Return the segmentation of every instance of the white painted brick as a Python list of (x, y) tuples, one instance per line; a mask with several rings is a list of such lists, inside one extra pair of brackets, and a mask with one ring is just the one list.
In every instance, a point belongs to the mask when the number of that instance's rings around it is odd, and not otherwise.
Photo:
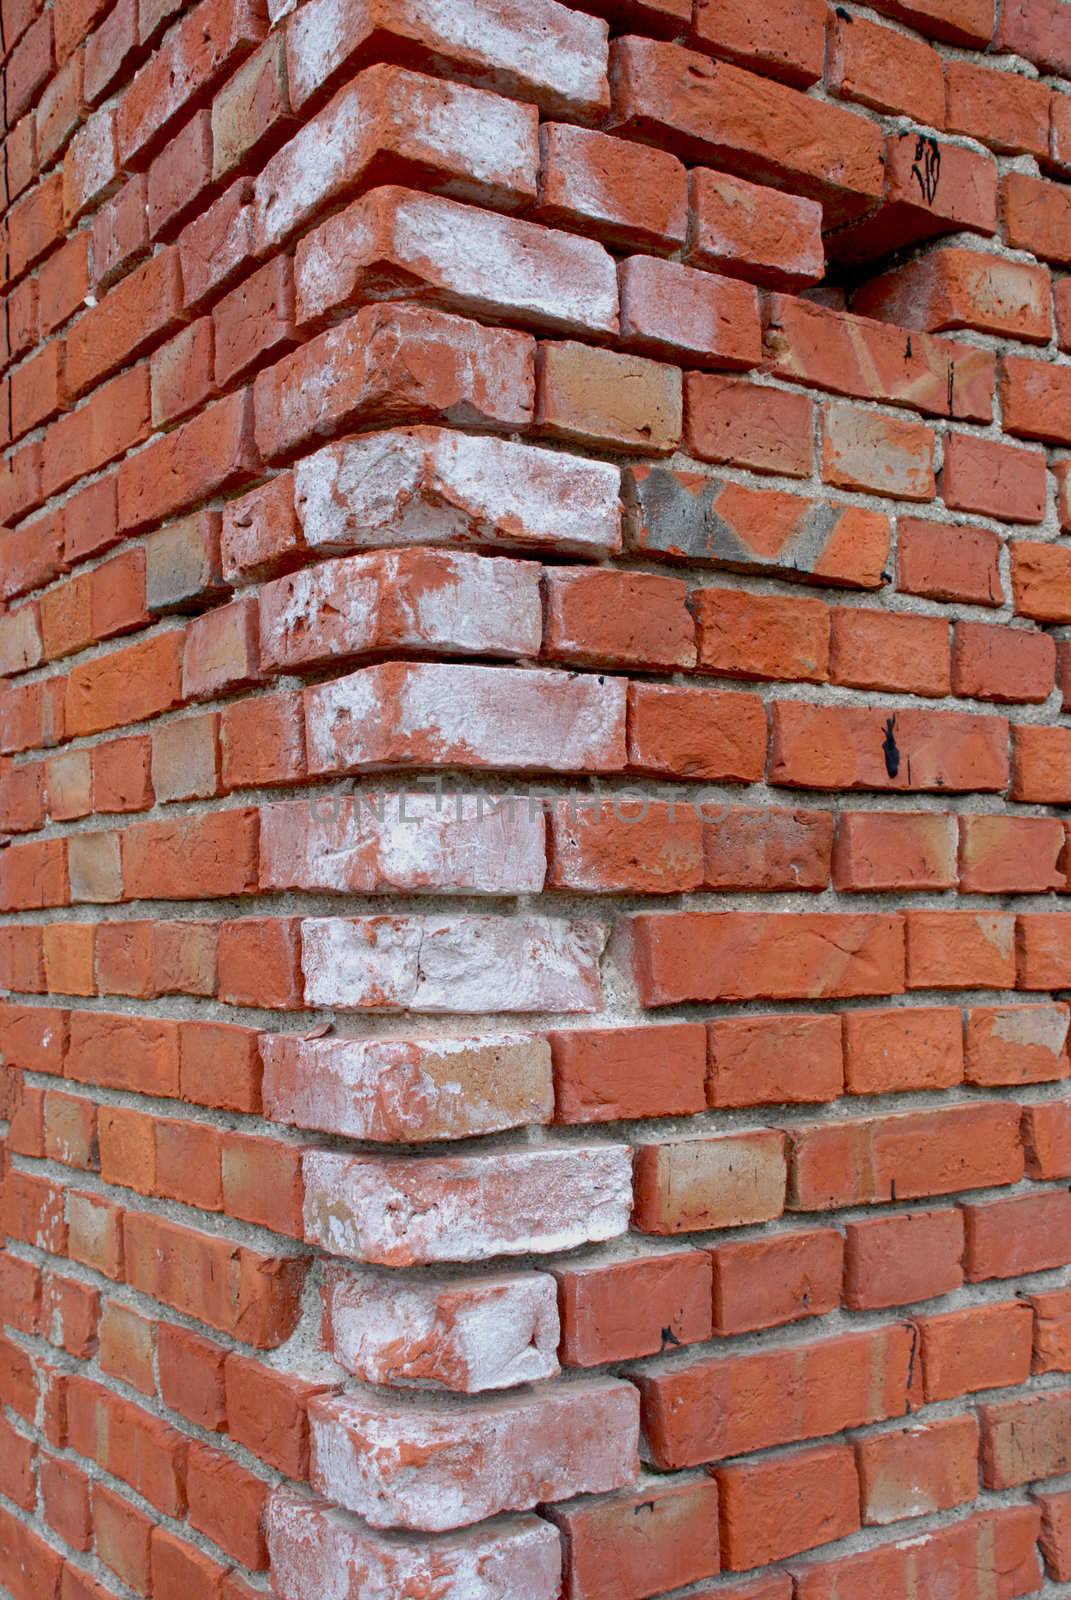
[(532, 1516), (502, 1519), (489, 1526), (438, 1538), (381, 1536), (344, 1512), (283, 1487), (271, 1494), (266, 1508), (265, 1527), (271, 1566), (272, 1592), (282, 1600), (401, 1600), (405, 1597), (458, 1600), (556, 1600), (560, 1586), (561, 1556), (558, 1532), (545, 1520)]
[(304, 919), (301, 924), (302, 962), (307, 1000), (311, 1006), (337, 1006), (343, 1009), (439, 1014), (534, 1012), (566, 1013), (596, 1011), (600, 1002), (599, 962), (607, 931), (598, 923), (534, 916), (416, 915)]
[(557, 1351), (560, 1333), (555, 1280), (547, 1274), (527, 1272), (474, 1278), (401, 1280), (397, 1274), (376, 1274), (338, 1267), (330, 1272), (324, 1288), (325, 1327), (332, 1354), (348, 1370), (365, 1381), (392, 1386), (414, 1386), (472, 1393), (526, 1384), (555, 1376), (559, 1370)]
[(487, 544), (516, 549), (546, 549), (592, 557), (618, 552), (621, 545), (620, 471), (616, 466), (516, 442), (424, 426), (375, 432), (325, 447), (295, 464), (295, 511), (307, 545), (314, 550), (343, 553), (364, 547), (423, 544)]
[(353, 1157), (341, 1152), (314, 1150), (304, 1156), (306, 1238), (334, 1254), (374, 1264), (397, 1267), (445, 1261), (475, 1261), (513, 1254), (544, 1254), (618, 1236), (627, 1230), (632, 1202), (631, 1153), (626, 1145), (601, 1145), (503, 1150), (474, 1156)]
[(481, 1038), (385, 1039), (306, 1038), (293, 1034), (267, 1035), (260, 1040), (264, 1072), (262, 1089), (265, 1113), (274, 1121), (362, 1139), (397, 1143), (469, 1137), (519, 1126), (549, 1122), (554, 1107), (549, 1043), (537, 1035), (501, 1034)]

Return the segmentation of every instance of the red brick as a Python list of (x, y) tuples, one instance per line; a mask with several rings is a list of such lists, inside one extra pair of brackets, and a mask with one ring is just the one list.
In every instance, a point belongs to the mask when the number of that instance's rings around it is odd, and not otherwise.
[(195, 97), (202, 95), (261, 40), (266, 24), (244, 0), (204, 0), (178, 24), (152, 58), (139, 70), (120, 102), (116, 123), (118, 149), (125, 165), (143, 165), (146, 155), (157, 147), (163, 134)]
[[(861, 315), (909, 328), (933, 332), (970, 328), (1007, 335), (1027, 342), (1046, 343), (1052, 334), (1051, 278), (1047, 268), (957, 247), (942, 247), (861, 285), (853, 295), (853, 308)], [(1035, 91), (1039, 86), (1016, 74), (995, 74), (979, 68), (980, 75)], [(948, 70), (976, 71), (972, 65), (949, 61)]]
[(194, 207), (204, 208), (204, 191), (210, 185), (213, 161), (211, 119), (207, 110), (195, 112), (152, 163), (147, 176), (147, 200), (149, 232), (153, 240), (173, 233)]
[(855, 407), (836, 405), (826, 408), (824, 419), (822, 470), (823, 480), (837, 487), (911, 500), (930, 500), (935, 492), (933, 430), (917, 423), (910, 423)]
[(1063, 1475), (1068, 1469), (1068, 1418), (1071, 1411), (1071, 1395), (1065, 1390), (1050, 1390), (1044, 1393), (983, 1405), (979, 1411), (982, 1427), (982, 1472), (984, 1485), (991, 1488), (1008, 1488), (1036, 1479)]
[(1042, 622), (1065, 622), (1071, 619), (1071, 553), (1063, 546), (1023, 540), (1011, 542), (1012, 570), (1012, 584), (1016, 613)]
[(963, 1279), (964, 1228), (961, 1211), (955, 1207), (935, 1211), (907, 1213), (846, 1224), (845, 1236), (845, 1264), (844, 1303), (849, 1309), (860, 1310), (906, 1305), (944, 1295), (961, 1286)]
[(241, 597), (191, 620), (186, 631), (183, 664), (183, 698), (190, 700), (211, 698), (256, 681), (260, 675), (258, 650), (257, 605), (253, 597)]
[(158, 1325), (157, 1348), (161, 1398), (167, 1406), (189, 1420), (210, 1431), (224, 1431), (227, 1417), (224, 1383), (225, 1348), (200, 1335), (173, 1324), (163, 1322)]
[(655, 1593), (713, 1575), (719, 1571), (718, 1488), (711, 1480), (663, 1484), (652, 1478), (635, 1491), (593, 1501), (581, 1500), (547, 1508), (547, 1516), (561, 1529), (565, 1540), (568, 1593), (577, 1600), (609, 1600), (629, 1594)]
[(64, 1459), (42, 1454), (39, 1461), (39, 1483), (45, 1521), (75, 1550), (86, 1552), (92, 1547), (93, 1537), (89, 1479), (75, 1464)]
[(624, 246), (673, 247), (683, 243), (687, 219), (687, 175), (683, 166), (669, 153), (566, 124), (552, 122), (541, 125), (541, 167), (538, 215), (549, 223), (582, 228), (586, 232)]
[(1052, 95), (1047, 86), (1016, 72), (998, 72), (965, 60), (950, 60), (945, 63), (947, 95), (947, 126), (950, 131), (971, 135), (1004, 154), (1030, 154), (1043, 159), (1049, 154), (1049, 105)]
[(755, 696), (688, 687), (680, 688), (658, 685), (630, 684), (628, 690), (628, 764), (633, 771), (720, 782), (749, 782), (761, 777), (765, 761), (766, 719), (763, 703)]
[(9, 1589), (14, 1600), (58, 1600), (63, 1566), (63, 1557), (28, 1526), (5, 1509), (0, 1507), (0, 1578)]
[(669, 455), (679, 443), (682, 429), (682, 381), (677, 368), (639, 356), (599, 350), (575, 342), (541, 342), (538, 355), (536, 421), (540, 434), (591, 447), (607, 446), (652, 455)]
[(172, 431), (157, 438), (148, 448), (124, 462), (119, 474), (119, 524), (129, 532), (187, 508), (192, 503), (228, 486), (255, 464), (251, 395), (242, 390), (223, 399)]
[(908, 988), (939, 988), (958, 989), (1015, 987), (1014, 918), (995, 912), (945, 911), (909, 911), (906, 916)]
[(219, 944), (219, 998), (233, 1004), (255, 1005), (278, 1009), (289, 1009), (302, 1004), (302, 985), (299, 964), (297, 919), (247, 918), (221, 924)]
[[(94, 216), (92, 228), (93, 281), (106, 286), (137, 261), (148, 253), (147, 182), (144, 175), (138, 174), (128, 179), (113, 197), (106, 202)], [(134, 7), (125, 0), (120, 0), (112, 13), (113, 18), (132, 13)]]
[(825, 9), (810, 0), (803, 4), (769, 4), (758, 10), (738, 0), (700, 0), (695, 21), (696, 36), (712, 53), (770, 77), (805, 86), (822, 77), (824, 58)]
[(827, 675), (830, 641), (830, 609), (821, 601), (756, 594), (748, 590), (703, 588), (692, 592), (689, 603), (697, 624), (700, 667), (722, 675), (755, 678), (824, 680)]
[(669, 1234), (715, 1228), (740, 1226), (779, 1217), (784, 1209), (786, 1174), (783, 1134), (773, 1130), (683, 1139), (656, 1144), (639, 1142), (636, 1147), (634, 1225), (642, 1232)]
[(892, 1199), (912, 1199), (1016, 1182), (1023, 1174), (1023, 1154), (1018, 1139), (1018, 1118), (1014, 1106), (996, 1103), (963, 1105), (834, 1124), (797, 1127), (793, 1130), (789, 1209), (826, 1210), (853, 1204), (875, 1204)]
[(243, 1565), (255, 1571), (267, 1569), (268, 1561), (261, 1525), (269, 1486), (230, 1456), (201, 1443), (190, 1443), (187, 1481), (190, 1525), (210, 1538), (217, 1546)]
[(115, 1393), (80, 1375), (68, 1381), (68, 1422), (72, 1449), (96, 1462), (144, 1497), (157, 1510), (168, 1516), (180, 1515), (185, 1505), (184, 1491), (186, 1439), (163, 1421)]
[(686, 260), (693, 265), (747, 279), (765, 287), (788, 290), (806, 287), (822, 277), (825, 264), (821, 233), (822, 208), (813, 201), (749, 183), (723, 173), (699, 169), (690, 177), (691, 221)]
[(1031, 726), (1016, 727), (1013, 736), (1013, 772), (1012, 795), (1013, 799), (1046, 804), (1065, 805), (1071, 790), (1071, 731), (1061, 727)]
[(566, 1123), (598, 1122), (657, 1116), (693, 1114), (705, 1107), (706, 1045), (701, 1027), (687, 1023), (668, 1026), (557, 1031), (549, 1035), (553, 1059), (555, 1090), (555, 1120)]
[(214, 382), (221, 388), (228, 386), (251, 366), (288, 347), (293, 336), (293, 286), (289, 259), (277, 257), (247, 279), (217, 303), (212, 314), (215, 354)]
[(957, 877), (955, 817), (929, 813), (878, 812), (841, 812), (833, 856), (833, 880), (839, 889), (850, 891), (881, 891), (955, 887)]
[(902, 130), (889, 134), (886, 144), (884, 205), (875, 213), (830, 240), (830, 253), (839, 260), (856, 264), (928, 238), (970, 229), (989, 236), (997, 231), (997, 167), (993, 157), (915, 130)]
[(296, 1323), (306, 1260), (297, 1256), (269, 1256), (248, 1247), (237, 1247), (224, 1237), (202, 1233), (146, 1213), (127, 1212), (124, 1223), (127, 1277), (131, 1286), (225, 1333), (238, 1334), (255, 1348), (273, 1348), (288, 1338)]
[(1061, 6), (1052, 0), (1012, 0), (1006, 12), (1002, 10), (1000, 26), (994, 41), (998, 49), (1012, 51), (1055, 73), (1066, 75), (1071, 68), (1071, 28)]
[(649, 256), (628, 255), (618, 265), (621, 341), (653, 355), (683, 358), (689, 366), (736, 369), (758, 366), (762, 357), (758, 294), (749, 284)]
[(123, 1259), (121, 1221), (123, 1213), (120, 1207), (96, 1195), (71, 1193), (68, 1202), (68, 1213), (70, 1225), (68, 1251), (70, 1258), (90, 1267), (116, 1280), (121, 1276)]
[(300, 1173), (301, 1152), (299, 1147), (286, 1145), (277, 1138), (264, 1138), (235, 1132), (224, 1134), (222, 1140), (223, 1207), (228, 1214), (272, 1231), (302, 1237), (302, 1208), (303, 1192)]
[(156, 1385), (153, 1367), (156, 1324), (149, 1318), (116, 1300), (106, 1301), (100, 1325), (100, 1356), (101, 1370), (122, 1379), (145, 1395), (156, 1395)]
[(308, 1475), (309, 1457), (308, 1402), (330, 1386), (285, 1372), (275, 1371), (237, 1353), (231, 1353), (223, 1364), (229, 1436), (290, 1478), (303, 1479)]
[(132, 0), (119, 0), (118, 4), (109, 9), (100, 26), (96, 28), (87, 41), (85, 82), (86, 96), (90, 103), (95, 103), (102, 99), (128, 65), (137, 45), (137, 7)]
[(248, 165), (252, 157), (290, 121), (285, 59), (285, 36), (280, 32), (264, 41), (263, 45), (243, 62), (215, 96), (211, 110), (212, 136), (212, 178), (218, 180), (232, 172), (236, 167)]
[(12, 126), (26, 110), (33, 108), (38, 93), (48, 79), (53, 65), (53, 41), (51, 17), (46, 13), (38, 17), (11, 50), (5, 64), (5, 120), (8, 127)]
[(1066, 1265), (1068, 1260), (1067, 1228), (1071, 1210), (1071, 1195), (1064, 1189), (964, 1206), (967, 1243), (965, 1262), (968, 1281), (974, 1282), (995, 1278), (1009, 1278)]
[(1038, 1373), (1065, 1371), (1071, 1369), (1069, 1338), (1071, 1334), (1071, 1297), (1066, 1289), (1048, 1293), (1031, 1295), (1029, 1299), (1035, 1315), (1033, 1372)]
[(974, 1499), (978, 1491), (978, 1426), (973, 1417), (955, 1417), (923, 1427), (913, 1428), (863, 1439), (856, 1446), (859, 1469), (864, 1523), (882, 1525), (906, 1518), (948, 1510)]
[(957, 622), (953, 654), (953, 684), (956, 694), (1007, 702), (1040, 702), (1046, 700), (1055, 684), (1056, 646), (1049, 636), (1040, 632), (968, 622)]
[(236, 1025), (189, 1021), (180, 1026), (180, 1076), (183, 1098), (197, 1104), (229, 1110), (256, 1111), (260, 1110), (260, 1086), (261, 1066), (254, 1031)]
[(752, 808), (712, 806), (704, 801), (698, 809), (704, 822), (705, 886), (729, 890), (822, 890), (829, 883), (833, 833), (832, 813), (815, 810), (786, 810), (773, 807)]
[(181, 260), (185, 307), (188, 312), (202, 306), (218, 290), (232, 282), (252, 258), (254, 222), (251, 185), (248, 180), (238, 179), (202, 214), (188, 224), (177, 241)]
[(138, 644), (122, 648), (75, 667), (66, 682), (66, 721), (69, 735), (97, 732), (151, 717), (171, 708), (181, 697), (180, 673), (183, 633), (171, 631), (157, 635)]
[(1071, 216), (1071, 198), (1063, 186), (1027, 174), (1013, 171), (1006, 174), (1002, 180), (1001, 201), (1005, 237), (1011, 248), (1027, 250), (1042, 259), (1065, 265), (1071, 264), (1071, 244), (1068, 240), (1068, 221)]
[(641, 914), (631, 920), (634, 957), (642, 1004), (652, 1006), (682, 1001), (766, 998), (800, 999), (900, 991), (903, 986), (903, 934), (898, 918), (881, 916), (782, 914), (773, 917), (740, 912)]
[(857, 115), (826, 104), (816, 115), (812, 103), (796, 91), (677, 46), (635, 37), (613, 42), (614, 122), (628, 132), (656, 135), (681, 155), (774, 181), (827, 206), (826, 224), (860, 213), (881, 193), (881, 142), (878, 132)]
[(718, 1334), (733, 1334), (777, 1326), (811, 1316), (823, 1315), (839, 1307), (843, 1266), (843, 1240), (833, 1228), (780, 1234), (761, 1240), (721, 1244), (711, 1250), (714, 1267), (714, 1328)]
[(0, 1419), (0, 1444), (4, 1448), (0, 1460), (0, 1491), (23, 1510), (32, 1513), (36, 1510), (37, 1488), (34, 1469), (37, 1456), (36, 1447), (32, 1441), (24, 1437), (4, 1419)]
[(828, 82), (832, 92), (841, 98), (857, 101), (873, 109), (894, 114), (902, 113), (929, 127), (943, 128), (945, 116), (945, 87), (942, 61), (936, 50), (911, 37), (858, 16), (842, 19), (835, 13), (830, 19)]
[(835, 607), (831, 612), (830, 676), (834, 681), (855, 688), (876, 689), (921, 695), (945, 696), (950, 690), (950, 650), (948, 626), (944, 619), (862, 609)]
[(257, 815), (248, 809), (185, 817), (169, 822), (135, 824), (127, 828), (122, 841), (124, 880), (129, 898), (194, 899), (241, 894), (255, 887), (257, 875)]
[(558, 1281), (562, 1327), (561, 1359), (568, 1365), (589, 1366), (642, 1356), (710, 1338), (712, 1329), (710, 1256), (702, 1251), (675, 1252), (600, 1264), (561, 1265), (554, 1270)]
[(202, 996), (214, 995), (216, 988), (216, 962), (217, 930), (213, 923), (193, 921), (155, 924), (152, 930), (150, 967), (152, 989), (159, 994), (186, 994)]
[(912, 709), (888, 715), (885, 711), (844, 706), (822, 706), (786, 701), (772, 705), (772, 758), (770, 776), (772, 783), (823, 789), (900, 789), (966, 792), (973, 790), (1003, 791), (1008, 781), (1007, 725), (1003, 718)]
[(643, 1422), (652, 1459), (662, 1469), (695, 1465), (827, 1434), (905, 1413), (911, 1399), (913, 1330), (897, 1325), (847, 1334), (814, 1343), (695, 1359), (673, 1368), (657, 1366), (634, 1375), (641, 1389)]
[(93, 1490), (93, 1508), (94, 1530), (98, 1556), (111, 1571), (138, 1594), (149, 1595), (152, 1591), (150, 1554), (153, 1520), (140, 1509), (105, 1485), (96, 1483)]
[(214, 391), (212, 325), (210, 318), (202, 318), (182, 329), (169, 341), (153, 353), (150, 365), (152, 418), (155, 427), (164, 427), (187, 415), (207, 401)]
[(618, 804), (601, 797), (596, 806), (578, 805), (571, 801), (561, 802), (550, 811), (550, 847), (547, 883), (548, 887), (593, 892), (673, 893), (698, 887), (703, 879), (702, 840), (699, 819), (691, 807), (679, 807), (663, 801)]
[(1034, 1496), (1042, 1513), (1040, 1545), (1045, 1562), (1046, 1573), (1059, 1582), (1068, 1582), (1071, 1572), (1071, 1496), (1066, 1491), (1044, 1494), (1037, 1492)]
[(868, 1094), (949, 1088), (963, 1081), (964, 1071), (963, 1027), (961, 1013), (954, 1008), (904, 1008), (883, 1010), (852, 1010), (844, 1015), (845, 1076), (848, 1093)]
[(765, 349), (770, 369), (783, 378), (848, 397), (908, 406), (925, 414), (986, 421), (991, 420), (996, 367), (991, 353), (921, 332), (908, 338), (903, 329), (782, 294), (771, 295), (765, 313)]
[(1026, 1382), (1030, 1369), (1033, 1318), (1028, 1305), (1014, 1302), (990, 1304), (919, 1319), (925, 1398), (929, 1403), (991, 1388), (1005, 1387)]
[(743, 1463), (719, 1468), (714, 1475), (718, 1483), (724, 1560), (727, 1570), (744, 1570), (760, 1566), (851, 1534), (860, 1527), (859, 1487), (854, 1454), (849, 1446), (835, 1445), (770, 1457), (759, 1463)]
[(800, 477), (810, 476), (813, 451), (812, 403), (807, 396), (739, 379), (694, 373), (685, 378), (686, 438), (688, 449), (702, 460), (737, 465), (757, 471)]
[(549, 658), (589, 666), (636, 666), (684, 668), (696, 665), (695, 626), (687, 605), (688, 589), (682, 581), (649, 574), (558, 568), (544, 573), (544, 652)]
[(960, 892), (1003, 893), (1028, 893), (1063, 888), (1066, 883), (1066, 870), (1063, 864), (1065, 837), (1062, 825), (1054, 818), (988, 815), (976, 816), (960, 815)]
[(225, 789), (299, 781), (306, 774), (305, 738), (301, 694), (284, 692), (224, 706), (220, 720), (221, 778)]
[(153, 1530), (151, 1551), (152, 1591), (155, 1600), (218, 1600), (226, 1567), (194, 1546), (183, 1541), (164, 1527), (158, 1526)]
[(707, 1023), (709, 1064), (707, 1091), (711, 1107), (724, 1107), (834, 1100), (842, 1094), (843, 1080), (840, 1020), (834, 1016), (792, 1014), (784, 1016), (725, 1018)]
[(1071, 986), (1071, 921), (1059, 912), (1050, 914), (1025, 915), (1016, 918), (1017, 987), (1030, 990), (1064, 989)]

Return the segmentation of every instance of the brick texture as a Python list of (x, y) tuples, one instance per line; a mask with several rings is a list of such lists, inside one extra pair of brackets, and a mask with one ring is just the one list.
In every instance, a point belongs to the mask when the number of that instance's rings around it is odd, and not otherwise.
[(0, 1600), (1011, 1600), (1071, 1586), (1071, 276), (1071, 6), (1061, 0), (79, 0), (0, 1)]

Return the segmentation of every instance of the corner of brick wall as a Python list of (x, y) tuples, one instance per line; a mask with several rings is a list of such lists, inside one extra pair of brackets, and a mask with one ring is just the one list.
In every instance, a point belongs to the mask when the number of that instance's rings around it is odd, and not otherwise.
[(713, 1600), (1011, 1600), (1071, 1583), (1071, 1109), (1068, 1105), (1071, 852), (1071, 14), (1062, 0), (612, 0), (1, 0), (4, 217), (0, 242), (0, 1591), (6, 1600)]

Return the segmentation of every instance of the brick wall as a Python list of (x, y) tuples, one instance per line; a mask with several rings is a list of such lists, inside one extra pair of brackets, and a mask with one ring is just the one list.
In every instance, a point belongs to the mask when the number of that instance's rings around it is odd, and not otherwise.
[(1058, 0), (695, 0), (412, 0), (3, 0), (3, 394), (0, 405), (0, 1590), (8, 1600), (588, 1600), (1009, 1600), (1071, 1583), (1071, 1109), (1067, 1101), (1071, 851), (1071, 255), (1071, 6)]

